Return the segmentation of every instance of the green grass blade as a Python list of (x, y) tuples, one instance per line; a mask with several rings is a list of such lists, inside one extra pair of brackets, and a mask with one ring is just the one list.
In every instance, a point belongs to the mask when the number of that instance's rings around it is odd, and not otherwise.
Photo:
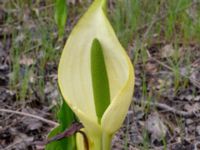
[(91, 68), (92, 78), (93, 92), (95, 104), (96, 112), (98, 119), (99, 123), (101, 119), (104, 112), (110, 103), (110, 94), (108, 78), (107, 74), (105, 60), (104, 61), (103, 51), (100, 42), (96, 39), (94, 39), (92, 44), (91, 51)]
[(67, 18), (67, 8), (66, 1), (64, 0), (56, 0), (55, 7), (55, 20), (58, 27), (59, 32), (59, 36), (62, 36), (64, 34), (64, 30)]

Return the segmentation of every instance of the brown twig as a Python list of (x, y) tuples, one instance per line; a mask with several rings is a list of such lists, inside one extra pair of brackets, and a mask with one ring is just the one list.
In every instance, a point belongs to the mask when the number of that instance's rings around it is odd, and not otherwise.
[(34, 118), (42, 121), (46, 123), (54, 126), (58, 126), (59, 124), (58, 123), (51, 120), (46, 119), (42, 117), (40, 117), (36, 115), (31, 114), (23, 112), (16, 111), (8, 109), (0, 109), (0, 112), (11, 113), (24, 116)]
[(51, 143), (51, 142), (60, 140), (66, 137), (68, 137), (74, 134), (80, 130), (82, 127), (83, 129), (83, 125), (80, 123), (76, 123), (72, 124), (72, 126), (66, 130), (64, 132), (57, 135), (51, 138), (46, 141), (46, 144)]
[(169, 112), (176, 114), (176, 115), (188, 118), (191, 117), (200, 117), (200, 114), (198, 114), (194, 112), (189, 112), (178, 110), (168, 105), (162, 103), (154, 102), (149, 102), (151, 103), (143, 101), (142, 102), (140, 101), (134, 101), (135, 104), (139, 104), (140, 105), (144, 103), (145, 104), (149, 104), (150, 106), (154, 106), (160, 109), (162, 109)]
[(41, 142), (36, 141), (35, 143), (34, 141), (34, 144), (42, 146), (50, 143), (54, 141), (57, 141), (70, 136), (78, 132), (80, 132), (80, 129), (84, 127), (83, 126), (82, 123), (75, 122), (77, 123), (73, 123), (70, 127), (70, 128), (67, 129), (63, 132), (59, 134), (58, 134), (55, 136), (51, 138)]
[[(165, 68), (173, 72), (174, 70), (174, 69), (164, 63), (157, 59), (151, 56), (150, 52), (147, 50), (147, 54), (149, 58), (149, 60), (153, 60), (154, 61)], [(197, 80), (193, 79), (184, 73), (180, 73), (180, 75), (190, 80), (192, 84), (198, 88), (200, 88), (200, 84)]]
[[(200, 84), (197, 80), (193, 79), (192, 78), (187, 76), (186, 74), (182, 73), (180, 73), (180, 75), (190, 80), (192, 84), (198, 88), (200, 88)], [(156, 62), (167, 69), (171, 71), (173, 71), (173, 68), (172, 68), (164, 63), (152, 57), (150, 56), (152, 55), (149, 55), (149, 59), (152, 60)]]

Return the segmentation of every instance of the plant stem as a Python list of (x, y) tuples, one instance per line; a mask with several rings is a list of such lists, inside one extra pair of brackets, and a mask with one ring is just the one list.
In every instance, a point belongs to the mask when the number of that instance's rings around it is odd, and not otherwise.
[(93, 142), (90, 143), (90, 150), (110, 150), (111, 148), (111, 141), (112, 137), (111, 135), (104, 132), (101, 134), (101, 135), (94, 139), (93, 137)]
[(89, 149), (94, 150), (102, 150), (102, 144), (101, 135), (99, 139), (99, 137), (95, 139), (94, 138), (94, 142), (91, 146), (90, 144), (91, 148)]
[(102, 136), (102, 150), (110, 150), (111, 148), (111, 142), (112, 136), (106, 133), (103, 133)]

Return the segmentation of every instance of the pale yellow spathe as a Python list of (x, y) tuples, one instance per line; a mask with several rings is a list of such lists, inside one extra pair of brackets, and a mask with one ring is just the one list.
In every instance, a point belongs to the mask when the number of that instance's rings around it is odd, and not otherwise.
[[(88, 134), (90, 140), (97, 137), (102, 135), (102, 132), (106, 132), (107, 134), (112, 135), (115, 131), (119, 129), (126, 115), (128, 108), (130, 104), (133, 91), (134, 83), (134, 74), (132, 65), (125, 51), (120, 44), (103, 10), (103, 5), (102, 7), (101, 1), (97, 0), (91, 6), (75, 27), (69, 37), (63, 51), (60, 61), (58, 73), (58, 80), (61, 92), (65, 100), (75, 113), (83, 124), (84, 125), (86, 134)], [(93, 96), (92, 81), (91, 77), (90, 50), (92, 42), (96, 38), (99, 40), (103, 49), (108, 76), (110, 88), (111, 100), (110, 104), (105, 112), (102, 117), (101, 124), (98, 123), (95, 108)]]

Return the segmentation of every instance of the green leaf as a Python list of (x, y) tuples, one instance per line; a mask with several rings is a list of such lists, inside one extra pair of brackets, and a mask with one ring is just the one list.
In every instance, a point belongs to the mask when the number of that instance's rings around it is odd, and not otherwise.
[(66, 1), (64, 0), (56, 0), (55, 7), (55, 20), (58, 27), (59, 32), (59, 36), (62, 36), (64, 34), (64, 30), (67, 18), (67, 8)]
[[(55, 141), (50, 143), (46, 145), (45, 150), (64, 150), (63, 147), (64, 145), (68, 143), (67, 140), (68, 139), (63, 139), (59, 141)], [(49, 133), (48, 138), (54, 137), (55, 136), (62, 131), (60, 126), (59, 126), (55, 128)]]
[[(48, 138), (49, 138), (53, 137), (69, 128), (72, 123), (76, 120), (74, 113), (72, 111), (66, 103), (66, 102), (62, 100), (62, 104), (60, 110), (58, 114), (58, 117), (60, 124), (59, 126), (55, 128), (49, 133)], [(76, 142), (75, 135), (58, 141), (54, 141), (48, 144), (45, 148), (45, 150), (76, 150)]]
[(68, 106), (66, 102), (62, 99), (62, 105), (60, 110), (58, 114), (58, 118), (63, 131), (67, 129), (66, 128), (70, 127), (72, 123), (76, 121), (75, 115), (74, 114), (70, 107)]
[(97, 117), (99, 117), (98, 118), (99, 123), (101, 119), (104, 112), (107, 108), (110, 103), (110, 95), (109, 84), (106, 67), (102, 48), (100, 42), (96, 39), (94, 39), (92, 43), (91, 52), (91, 66), (92, 80), (93, 92), (95, 105)]

